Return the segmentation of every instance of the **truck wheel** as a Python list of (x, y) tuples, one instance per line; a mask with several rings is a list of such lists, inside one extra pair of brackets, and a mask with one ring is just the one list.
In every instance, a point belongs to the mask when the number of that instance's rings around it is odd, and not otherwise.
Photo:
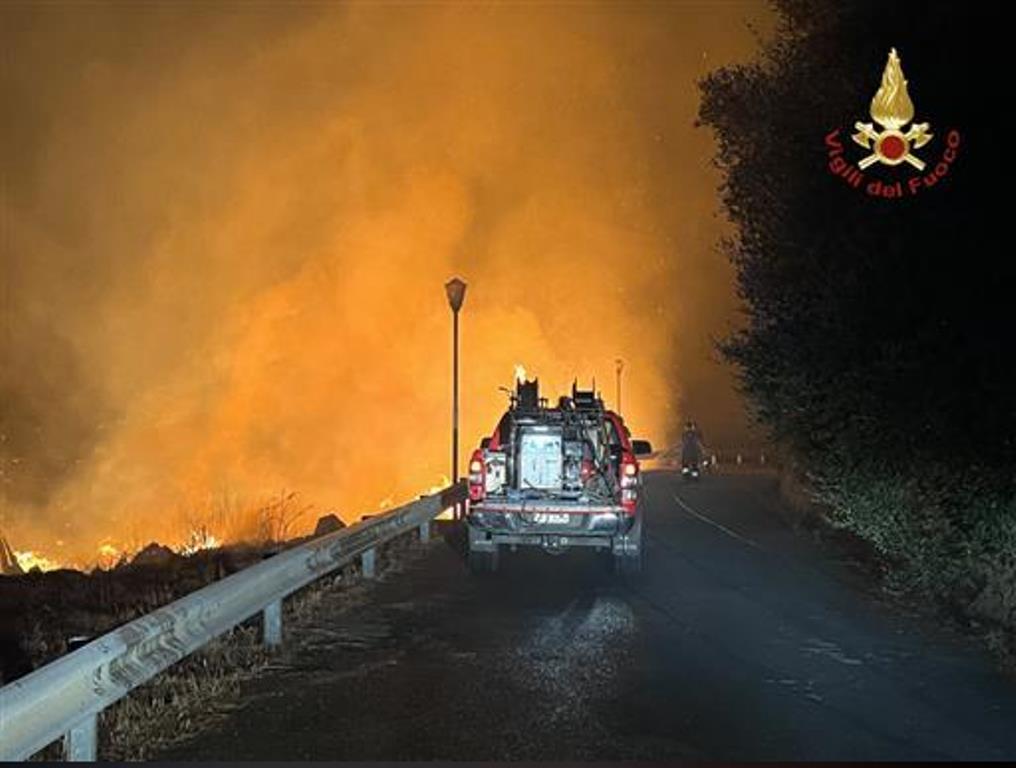
[(470, 549), (468, 553), (468, 565), (470, 572), (477, 575), (493, 573), (497, 571), (499, 563), (499, 555), (498, 548), (495, 544), (493, 551), (481, 551)]
[(643, 533), (643, 526), (642, 515), (639, 513), (633, 526), (623, 538), (626, 540), (624, 550), (614, 553), (614, 570), (617, 575), (635, 575), (643, 573), (645, 569), (645, 543)]

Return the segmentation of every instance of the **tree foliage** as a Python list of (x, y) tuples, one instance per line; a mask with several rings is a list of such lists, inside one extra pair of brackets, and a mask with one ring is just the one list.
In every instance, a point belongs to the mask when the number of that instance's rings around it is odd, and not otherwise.
[[(834, 523), (852, 529), (898, 566), (891, 575), (903, 585), (936, 595), (992, 626), (996, 637), (1009, 637), (1016, 622), (1016, 385), (1010, 234), (1010, 167), (1002, 36), (1008, 28), (992, 5), (777, 0), (782, 27), (758, 64), (713, 72), (703, 83), (702, 121), (717, 133), (725, 205), (738, 233), (728, 245), (746, 315), (744, 329), (722, 343), (723, 353), (738, 366), (743, 388), (759, 420), (809, 473), (815, 492), (829, 505)], [(932, 169), (942, 156), (946, 132), (955, 128), (962, 136), (957, 159), (936, 186), (896, 199), (873, 197), (831, 173), (824, 138), (835, 128), (853, 163), (865, 152), (850, 141), (855, 121), (869, 122), (868, 109), (891, 47), (898, 49), (918, 121), (931, 123), (934, 140), (919, 152)], [(909, 168), (873, 168), (865, 171), (866, 181), (913, 176)]]
[[(724, 353), (739, 366), (743, 387), (759, 418), (775, 436), (814, 466), (880, 466), (932, 484), (944, 481), (935, 474), (971, 471), (1004, 483), (1011, 477), (1016, 455), (1016, 369), (1011, 360), (1014, 326), (1009, 244), (1007, 128), (999, 110), (1005, 99), (1001, 15), (989, 5), (778, 0), (781, 28), (757, 64), (715, 71), (703, 83), (702, 121), (716, 132), (725, 206), (739, 233), (729, 245), (746, 314), (745, 328), (723, 344)], [(932, 187), (896, 200), (873, 197), (830, 173), (824, 137), (836, 128), (852, 162), (865, 153), (849, 139), (856, 120), (870, 122), (868, 110), (891, 47), (898, 49), (918, 122), (930, 122), (934, 139), (917, 153), (932, 167), (941, 158), (948, 129), (958, 129), (962, 142), (948, 175)], [(864, 172), (866, 180), (908, 178), (917, 171), (876, 166)]]

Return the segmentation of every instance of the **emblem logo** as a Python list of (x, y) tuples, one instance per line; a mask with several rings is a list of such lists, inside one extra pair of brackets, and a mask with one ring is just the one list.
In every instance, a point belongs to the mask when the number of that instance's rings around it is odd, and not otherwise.
[[(889, 53), (879, 87), (871, 101), (869, 110), (872, 122), (856, 121), (851, 139), (869, 153), (855, 163), (849, 162), (847, 151), (840, 139), (840, 128), (834, 129), (824, 138), (829, 160), (828, 167), (831, 173), (841, 178), (852, 187), (863, 190), (870, 196), (890, 199), (916, 195), (932, 187), (948, 174), (958, 155), (961, 134), (953, 128), (945, 132), (945, 147), (939, 161), (926, 171), (926, 162), (916, 153), (934, 139), (929, 122), (914, 122), (915, 110), (897, 51), (894, 47)], [(868, 181), (863, 172), (874, 166), (887, 166), (887, 171)], [(915, 170), (917, 174), (901, 178), (895, 168), (904, 164)]]
[(913, 120), (915, 110), (907, 89), (907, 81), (904, 77), (899, 57), (894, 47), (890, 52), (882, 77), (881, 84), (871, 102), (870, 113), (872, 120), (884, 129), (880, 132), (875, 130), (872, 123), (856, 122), (852, 139), (863, 148), (874, 150), (857, 165), (863, 170), (877, 162), (892, 166), (906, 162), (918, 170), (924, 170), (926, 164), (911, 153), (911, 149), (921, 148), (930, 141), (933, 135), (929, 133), (930, 123), (914, 123), (905, 134), (901, 129)]

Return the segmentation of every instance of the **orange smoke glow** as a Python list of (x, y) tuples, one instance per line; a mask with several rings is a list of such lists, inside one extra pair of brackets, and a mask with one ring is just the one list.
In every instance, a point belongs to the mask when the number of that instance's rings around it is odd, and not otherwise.
[(7, 461), (0, 522), (18, 544), (41, 551), (57, 537), (67, 540), (67, 559), (110, 561), (155, 540), (189, 551), (223, 541), (303, 533), (332, 509), (347, 521), (416, 497), (450, 469), (451, 317), (442, 286), (454, 274), (468, 282), (461, 320), (461, 461), (503, 412), (513, 373), (537, 377), (549, 399), (594, 380), (611, 406), (615, 358), (624, 357), (624, 415), (634, 435), (664, 443), (688, 388), (736, 403), (728, 377), (708, 359), (709, 338), (723, 331), (735, 304), (729, 269), (712, 249), (720, 233), (709, 135), (691, 127), (698, 107), (694, 80), (716, 65), (749, 57), (757, 46), (743, 19), (768, 19), (761, 2), (696, 5), (527, 4), (145, 5), (138, 8), (95, 4), (1, 11), (0, 36), (17, 89), (0, 143), (10, 182), (0, 193), (13, 282), (0, 391), (8, 392), (1, 459)]

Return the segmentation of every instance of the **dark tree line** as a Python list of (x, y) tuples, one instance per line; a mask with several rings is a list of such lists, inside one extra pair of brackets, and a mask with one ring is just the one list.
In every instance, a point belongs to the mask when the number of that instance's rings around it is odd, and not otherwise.
[[(730, 246), (748, 316), (747, 328), (725, 344), (726, 353), (742, 367), (744, 387), (773, 433), (807, 455), (834, 451), (906, 468), (916, 461), (938, 461), (1003, 470), (1013, 468), (1016, 391), (1011, 253), (1009, 129), (999, 110), (1007, 98), (1007, 75), (1000, 63), (1007, 50), (999, 39), (1003, 24), (990, 5), (966, 4), (805, 2), (782, 0), (777, 4), (785, 27), (758, 66), (717, 71), (704, 82), (702, 118), (719, 136), (718, 162), (726, 172), (725, 203), (740, 235)], [(833, 128), (855, 163), (865, 152), (850, 140), (855, 120), (872, 121), (867, 112), (891, 46), (899, 51), (918, 121), (930, 122), (934, 140), (917, 152), (932, 167), (942, 157), (947, 129), (958, 129), (962, 141), (947, 176), (919, 194), (891, 200), (871, 197), (828, 172), (824, 138)], [(865, 171), (866, 180), (906, 178), (917, 173), (904, 164), (899, 170), (877, 166)]]
[[(783, 28), (756, 65), (717, 70), (703, 82), (702, 120), (718, 137), (717, 161), (725, 175), (724, 202), (739, 234), (728, 244), (745, 310), (745, 328), (724, 343), (723, 351), (739, 368), (743, 388), (760, 422), (820, 480), (829, 483), (846, 522), (905, 560), (913, 538), (939, 541), (938, 556), (953, 559), (990, 515), (1013, 515), (1012, 495), (1016, 455), (1016, 330), (1011, 263), (1013, 135), (1003, 114), (1009, 93), (1007, 25), (992, 3), (776, 1)], [(866, 153), (850, 139), (855, 121), (871, 122), (868, 109), (892, 47), (898, 49), (918, 122), (930, 122), (934, 140), (916, 152), (932, 169), (944, 153), (947, 130), (955, 128), (962, 139), (948, 173), (935, 186), (898, 199), (875, 198), (830, 173), (824, 137), (836, 128), (851, 163)], [(866, 181), (905, 179), (917, 171), (875, 165), (864, 172)], [(991, 497), (992, 513), (974, 511), (980, 501)], [(1005, 537), (994, 528), (981, 535), (994, 541)]]

